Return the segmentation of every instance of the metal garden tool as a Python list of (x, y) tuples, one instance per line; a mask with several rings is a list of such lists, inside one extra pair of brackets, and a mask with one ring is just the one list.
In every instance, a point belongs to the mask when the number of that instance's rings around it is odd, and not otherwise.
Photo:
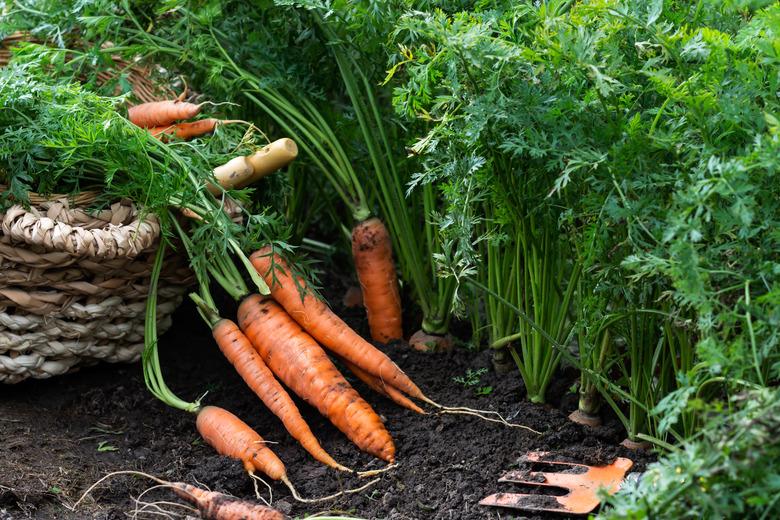
[[(611, 495), (618, 490), (627, 472), (634, 465), (631, 460), (624, 458), (617, 458), (612, 464), (604, 466), (594, 466), (543, 459), (547, 452), (530, 452), (521, 459), (526, 467), (506, 473), (498, 482), (507, 482), (542, 488), (552, 493), (542, 494), (508, 493), (496, 493), (485, 498), (479, 503), (482, 505), (536, 511), (542, 511), (582, 515), (590, 513), (599, 505), (598, 490), (603, 488)], [(543, 471), (549, 467), (560, 471)]]

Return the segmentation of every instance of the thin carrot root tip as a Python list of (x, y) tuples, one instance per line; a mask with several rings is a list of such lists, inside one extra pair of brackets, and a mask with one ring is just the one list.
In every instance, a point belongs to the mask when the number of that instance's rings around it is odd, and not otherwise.
[(380, 469), (357, 472), (357, 476), (361, 478), (365, 478), (374, 477), (380, 474), (382, 474), (398, 467), (398, 463), (390, 464), (384, 468), (380, 468)]
[(379, 482), (381, 479), (377, 478), (357, 488), (350, 489), (341, 491), (331, 495), (315, 498), (305, 498), (301, 497), (289, 479), (285, 478), (283, 482), (289, 489), (294, 499), (303, 503), (315, 503), (332, 500), (341, 496), (358, 493), (365, 490)]
[(403, 338), (401, 303), (395, 266), (393, 262), (392, 245), (389, 234), (382, 221), (376, 218), (371, 218), (357, 224), (352, 230), (352, 250), (356, 269), (362, 290), (363, 303), (367, 313), (372, 339), (379, 342), (384, 343)]
[[(457, 408), (443, 407), (439, 405), (440, 409), (437, 414), (467, 415), (476, 417), (488, 422), (493, 422), (498, 424), (502, 424), (508, 427), (522, 429), (538, 435), (542, 435), (542, 433), (528, 426), (516, 423), (511, 423), (504, 418), (500, 413), (494, 411), (473, 409), (462, 407)], [(494, 415), (495, 417), (490, 417), (487, 415)]]
[(420, 329), (410, 337), (409, 344), (414, 350), (431, 353), (441, 353), (450, 352), (453, 347), (453, 339), (450, 334), (442, 335), (429, 334)]

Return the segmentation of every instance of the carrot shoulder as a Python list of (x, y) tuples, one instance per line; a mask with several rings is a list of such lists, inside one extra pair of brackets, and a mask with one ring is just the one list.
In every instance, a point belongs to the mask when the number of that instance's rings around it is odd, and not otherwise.
[(282, 422), (289, 433), (317, 460), (330, 467), (341, 470), (349, 470), (337, 462), (323, 449), (303, 418), (295, 404), (257, 352), (250, 341), (233, 321), (223, 318), (215, 324), (212, 330), (213, 335), (222, 352), (251, 389)]
[(404, 372), (387, 356), (361, 337), (329, 309), (327, 305), (309, 291), (302, 299), (298, 289), (298, 284), (306, 290), (306, 282), (298, 276), (297, 286), (289, 267), (278, 254), (272, 254), (271, 247), (265, 247), (251, 255), (250, 260), (259, 274), (264, 277), (274, 299), (315, 339), (325, 347), (372, 375), (413, 397), (418, 399), (427, 400), (424, 394)]
[(397, 277), (392, 255), (392, 246), (389, 234), (384, 224), (377, 218), (371, 218), (357, 224), (352, 230), (352, 249), (355, 265), (363, 296), (363, 302), (366, 309), (371, 336), (375, 341), (386, 343), (403, 337), (401, 306)]
[(280, 307), (270, 299), (264, 299), (258, 295), (251, 295), (243, 300), (238, 311), (239, 325), (258, 351), (270, 369), (299, 396), (315, 407), (362, 450), (388, 462), (394, 462), (395, 448), (392, 439), (379, 418), (373, 410), (347, 382), (316, 342)]
[(171, 124), (178, 120), (185, 120), (196, 116), (200, 111), (202, 105), (175, 100), (166, 100), (144, 103), (131, 107), (128, 111), (128, 117), (131, 122), (136, 125), (143, 128), (163, 127)]
[(215, 406), (206, 406), (199, 411), (196, 422), (196, 426), (203, 439), (219, 453), (242, 462), (247, 472), (253, 474), (259, 470), (274, 480), (283, 481), (287, 479), (285, 466), (279, 458), (267, 447), (263, 438), (237, 417), (228, 411)]

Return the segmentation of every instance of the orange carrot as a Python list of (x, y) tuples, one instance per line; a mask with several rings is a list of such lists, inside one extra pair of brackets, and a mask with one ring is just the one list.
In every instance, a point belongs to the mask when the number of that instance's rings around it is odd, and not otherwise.
[(171, 482), (165, 484), (170, 486), (174, 491), (178, 495), (196, 506), (202, 518), (212, 520), (285, 520), (285, 515), (276, 510), (261, 504), (245, 501), (219, 492), (209, 491), (181, 482)]
[(106, 480), (118, 475), (132, 475), (151, 479), (162, 487), (170, 488), (179, 496), (198, 508), (201, 518), (211, 520), (285, 520), (286, 518), (282, 513), (264, 505), (241, 500), (231, 496), (216, 492), (210, 491), (182, 482), (170, 482), (146, 473), (130, 470), (123, 470), (109, 473), (89, 487), (73, 505), (70, 509), (75, 510), (84, 499), (99, 485)]
[(270, 369), (289, 387), (298, 395), (320, 411), (359, 448), (381, 459), (393, 463), (395, 456), (395, 448), (391, 437), (375, 412), (346, 381), (316, 342), (280, 307), (270, 299), (264, 299), (259, 295), (251, 295), (243, 300), (238, 311), (239, 325), (263, 358)]
[(390, 399), (399, 405), (417, 413), (424, 414), (427, 413), (409, 399), (397, 389), (385, 383), (374, 376), (366, 372), (355, 365), (344, 359), (339, 358), (349, 370), (369, 387), (376, 392)]
[(377, 218), (371, 218), (357, 224), (352, 230), (352, 251), (359, 281), (361, 285), (364, 305), (366, 309), (371, 336), (374, 340), (383, 343), (403, 338), (401, 311), (401, 304), (395, 267), (393, 261), (391, 240), (385, 225)]
[(309, 291), (302, 298), (298, 289), (299, 286), (306, 290), (306, 283), (301, 277), (297, 277), (297, 286), (289, 267), (268, 245), (251, 255), (250, 260), (259, 274), (263, 276), (271, 291), (273, 298), (316, 340), (322, 345), (365, 371), (416, 399), (431, 402), (406, 374), (387, 356), (361, 337), (329, 309), (326, 304)]
[(283, 423), (288, 432), (317, 460), (330, 467), (348, 472), (349, 469), (339, 464), (323, 449), (303, 418), (295, 404), (257, 352), (250, 341), (233, 321), (223, 318), (213, 326), (212, 333), (222, 352), (248, 385), (265, 404)]
[(265, 444), (263, 438), (237, 417), (228, 411), (215, 406), (206, 406), (198, 412), (196, 423), (197, 428), (203, 439), (219, 453), (242, 462), (246, 470), (250, 475), (254, 475), (256, 471), (261, 471), (274, 480), (287, 480), (286, 469), (282, 462)]
[(171, 124), (167, 126), (157, 126), (148, 129), (152, 136), (162, 140), (166, 140), (170, 137), (176, 137), (182, 139), (189, 139), (207, 134), (213, 132), (218, 124), (222, 124), (221, 120), (214, 118), (207, 118), (200, 120), (175, 124)]
[(128, 112), (128, 119), (134, 124), (140, 127), (145, 128), (164, 127), (170, 125), (178, 120), (185, 120), (195, 117), (200, 111), (202, 105), (185, 102), (177, 100), (171, 100), (150, 102), (137, 105), (130, 108)]

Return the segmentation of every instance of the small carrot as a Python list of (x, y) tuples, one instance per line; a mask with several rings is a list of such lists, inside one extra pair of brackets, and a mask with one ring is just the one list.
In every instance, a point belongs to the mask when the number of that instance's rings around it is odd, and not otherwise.
[(393, 261), (391, 239), (385, 226), (379, 218), (371, 218), (357, 224), (352, 230), (352, 251), (358, 278), (360, 282), (372, 340), (387, 344), (390, 340), (402, 339), (403, 335), (401, 311), (401, 304), (395, 267)]
[(170, 125), (176, 121), (190, 119), (199, 114), (202, 104), (194, 104), (176, 99), (172, 100), (159, 101), (144, 103), (131, 107), (128, 111), (128, 119), (134, 124), (140, 127), (145, 128), (164, 127)]
[[(263, 276), (271, 291), (273, 298), (316, 340), (322, 345), (363, 370), (414, 398), (431, 402), (405, 373), (386, 355), (361, 337), (329, 309), (325, 303), (307, 290), (306, 283), (301, 277), (294, 279), (290, 269), (279, 255), (272, 252), (271, 246), (267, 246), (252, 254), (250, 260), (259, 274)], [(305, 292), (302, 298), (298, 286)]]
[(339, 464), (323, 449), (303, 418), (295, 404), (252, 345), (250, 341), (233, 321), (226, 319), (221, 319), (213, 326), (212, 333), (222, 352), (249, 386), (264, 403), (283, 423), (288, 432), (317, 460), (330, 467), (344, 471), (351, 471)]
[(395, 447), (392, 439), (375, 412), (346, 381), (317, 343), (276, 303), (255, 294), (244, 299), (238, 309), (239, 325), (263, 358), (270, 369), (289, 387), (298, 395), (320, 411), (359, 448), (381, 459), (393, 463), (395, 456)]
[(227, 122), (214, 118), (208, 118), (195, 121), (164, 125), (148, 128), (151, 135), (159, 139), (164, 140), (173, 137), (186, 140), (212, 133), (218, 125)]
[(246, 470), (250, 475), (254, 475), (256, 471), (260, 471), (274, 480), (283, 481), (287, 479), (286, 468), (282, 462), (265, 444), (263, 438), (237, 417), (228, 411), (215, 406), (205, 406), (198, 412), (196, 426), (203, 439), (219, 453), (242, 462)]
[(287, 475), (285, 466), (279, 458), (265, 445), (264, 439), (240, 419), (228, 411), (215, 406), (206, 406), (199, 411), (196, 422), (197, 429), (206, 442), (217, 450), (219, 454), (241, 461), (250, 477), (256, 481), (260, 478), (255, 475), (255, 471), (261, 471), (274, 480), (280, 481), (286, 485), (295, 499), (302, 502), (313, 503), (332, 499), (342, 495), (359, 492), (376, 483), (379, 479), (373, 480), (358, 488), (342, 491), (329, 496), (311, 499), (302, 498), (297, 492)]
[(397, 389), (389, 385), (344, 359), (340, 357), (340, 360), (353, 374), (370, 388), (376, 392), (390, 399), (399, 405), (410, 410), (420, 414), (425, 414), (427, 413), (418, 406)]

